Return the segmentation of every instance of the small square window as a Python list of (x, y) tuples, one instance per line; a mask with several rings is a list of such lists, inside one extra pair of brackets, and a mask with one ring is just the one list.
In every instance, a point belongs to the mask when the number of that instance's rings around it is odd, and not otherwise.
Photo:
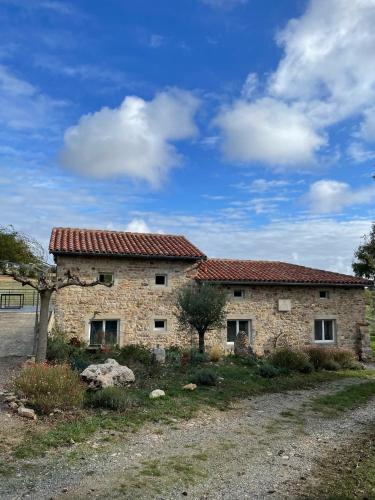
[(155, 277), (155, 285), (164, 286), (168, 285), (167, 284), (167, 275), (165, 274), (156, 274)]
[(99, 273), (99, 282), (105, 284), (112, 284), (114, 280), (114, 276), (113, 273)]
[(233, 296), (236, 298), (244, 298), (245, 295), (244, 290), (238, 289), (233, 291)]
[(325, 290), (320, 290), (319, 293), (319, 297), (322, 299), (328, 299), (329, 297), (329, 292)]
[(166, 331), (167, 329), (167, 322), (166, 320), (156, 319), (158, 320), (154, 320), (154, 330), (157, 331)]

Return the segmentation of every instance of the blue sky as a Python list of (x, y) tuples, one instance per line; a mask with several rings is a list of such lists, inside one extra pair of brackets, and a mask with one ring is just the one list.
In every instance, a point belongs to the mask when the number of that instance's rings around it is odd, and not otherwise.
[(375, 47), (375, 0), (286, 0), (282, 2), (258, 0), (136, 0), (75, 0), (0, 0), (0, 220), (34, 236), (46, 245), (53, 225), (185, 234), (209, 256), (281, 260), (349, 273), (353, 252), (374, 217), (375, 183), (371, 176), (375, 169), (375, 67), (372, 61)]

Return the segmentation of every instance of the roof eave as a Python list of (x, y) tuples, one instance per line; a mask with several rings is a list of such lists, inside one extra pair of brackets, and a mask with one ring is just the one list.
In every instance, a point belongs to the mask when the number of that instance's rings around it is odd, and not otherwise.
[(211, 283), (227, 285), (260, 285), (264, 286), (269, 285), (300, 286), (333, 287), (341, 287), (362, 288), (374, 286), (372, 282), (368, 283), (361, 283), (319, 282), (304, 282), (302, 281), (298, 282), (276, 281), (270, 281), (228, 280), (203, 279), (199, 278), (195, 278), (197, 282), (204, 283)]
[(194, 261), (205, 260), (208, 258), (204, 255), (200, 256), (181, 256), (150, 254), (139, 254), (117, 253), (86, 252), (59, 251), (51, 250), (50, 248), (49, 253), (55, 257), (59, 256), (63, 256), (92, 257), (100, 257), (127, 258), (152, 259), (183, 260)]

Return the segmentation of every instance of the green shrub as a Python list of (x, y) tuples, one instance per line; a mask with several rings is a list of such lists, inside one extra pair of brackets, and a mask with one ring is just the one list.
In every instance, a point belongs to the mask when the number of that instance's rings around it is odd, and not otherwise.
[(217, 374), (213, 371), (208, 369), (202, 369), (198, 371), (192, 376), (191, 381), (192, 382), (198, 385), (209, 386), (214, 386), (218, 383), (218, 378)]
[(137, 362), (147, 366), (151, 365), (152, 358), (152, 354), (150, 349), (140, 344), (129, 344), (119, 349), (113, 356), (120, 364), (125, 364), (133, 362)]
[(327, 359), (322, 366), (323, 369), (330, 371), (336, 371), (340, 370), (341, 367), (339, 363), (332, 359)]
[(309, 361), (313, 364), (315, 369), (317, 370), (322, 369), (325, 363), (330, 359), (329, 350), (328, 348), (317, 346), (309, 346), (304, 349), (304, 350), (308, 357)]
[(268, 358), (268, 362), (278, 368), (283, 370), (292, 371), (299, 371), (304, 372), (309, 369), (308, 365), (309, 363), (309, 359), (306, 353), (300, 350), (288, 348), (279, 348), (272, 353)]
[(67, 365), (31, 364), (22, 369), (13, 381), (15, 391), (19, 394), (27, 398), (28, 402), (38, 411), (48, 414), (56, 408), (61, 410), (65, 410), (80, 407), (83, 402), (85, 391), (85, 386), (81, 381), (79, 375)]
[(69, 344), (69, 340), (67, 336), (62, 332), (56, 329), (54, 329), (52, 333), (48, 338), (47, 347), (47, 352), (46, 357), (48, 361), (55, 362), (63, 363), (68, 361), (73, 347)]
[(89, 392), (87, 395), (87, 405), (94, 408), (101, 408), (108, 409), (116, 411), (123, 411), (129, 407), (129, 400), (127, 392), (123, 388), (117, 387), (109, 387), (101, 390)]
[(280, 375), (280, 370), (275, 366), (269, 363), (266, 362), (258, 366), (258, 373), (261, 377), (266, 378), (274, 378)]
[(339, 364), (341, 368), (349, 369), (356, 365), (358, 361), (353, 351), (349, 349), (345, 348), (330, 348), (329, 351), (331, 357), (335, 362)]
[(309, 346), (305, 348), (305, 352), (310, 360), (313, 364), (316, 369), (326, 369), (327, 362), (328, 364), (332, 361), (339, 365), (340, 368), (349, 369), (351, 368), (356, 369), (358, 368), (358, 362), (354, 353), (351, 349), (335, 347), (315, 346)]
[(206, 361), (206, 357), (205, 353), (202, 353), (196, 350), (191, 350), (190, 357), (190, 361), (191, 365), (198, 365), (205, 362)]

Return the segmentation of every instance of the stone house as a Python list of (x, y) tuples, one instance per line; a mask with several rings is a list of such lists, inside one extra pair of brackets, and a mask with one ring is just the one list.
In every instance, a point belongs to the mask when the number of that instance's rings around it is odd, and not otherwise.
[(150, 346), (189, 346), (196, 343), (196, 335), (179, 329), (174, 313), (177, 294), (181, 286), (193, 283), (213, 283), (227, 290), (226, 323), (221, 330), (211, 331), (207, 334), (206, 341), (208, 345), (218, 344), (230, 350), (239, 331), (245, 331), (255, 351), (261, 354), (283, 344), (299, 346), (310, 344), (343, 346), (358, 350), (360, 336), (366, 348), (366, 335), (364, 288), (373, 282), (357, 277), (280, 262), (243, 260), (209, 259), (183, 236), (64, 228), (53, 228), (49, 249), (56, 262), (58, 275), (62, 275), (68, 270), (79, 274), (82, 279), (114, 283), (111, 288), (98, 286), (90, 288), (68, 287), (59, 291), (56, 298), (55, 315), (57, 325), (71, 336), (77, 336), (92, 344), (120, 344), (139, 343)]

